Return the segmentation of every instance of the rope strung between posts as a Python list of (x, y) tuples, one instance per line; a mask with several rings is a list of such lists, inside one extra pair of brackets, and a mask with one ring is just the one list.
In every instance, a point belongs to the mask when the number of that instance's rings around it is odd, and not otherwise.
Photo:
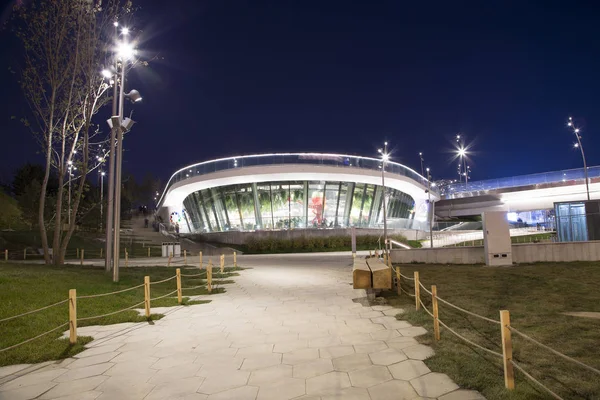
[(414, 298), (415, 296), (415, 295), (408, 292), (402, 288), (401, 287), (402, 292), (403, 292), (409, 296)]
[(536, 379), (528, 373), (519, 365), (512, 360), (510, 360), (510, 362), (513, 366), (514, 367), (522, 373), (529, 379), (535, 383), (546, 391), (553, 397), (558, 400), (564, 400), (561, 397), (552, 391)]
[(427, 293), (431, 295), (432, 295), (432, 292), (425, 287), (421, 281), (419, 281), (419, 284), (422, 289)]
[(553, 353), (554, 354), (559, 356), (566, 360), (570, 361), (579, 365), (595, 373), (600, 375), (600, 370), (599, 370), (584, 363), (566, 355), (557, 351), (546, 345), (536, 340), (525, 334), (510, 326), (507, 326), (511, 332), (515, 333), (520, 336), (545, 349)]
[(457, 306), (437, 296), (437, 300), (440, 301), (445, 304), (458, 310), (486, 321), (497, 324), (501, 324), (500, 321), (489, 318), (472, 312)]
[(32, 338), (31, 338), (19, 343), (3, 349), (0, 349), (0, 353), (17, 347), (32, 341), (48, 334), (58, 330), (65, 327), (69, 325), (69, 322), (67, 322), (55, 328), (38, 335)]
[(181, 288), (181, 290), (191, 290), (201, 288), (206, 288), (206, 284), (202, 284), (204, 285), (201, 285), (193, 287)]
[(400, 274), (402, 278), (403, 278), (410, 281), (414, 281), (414, 278), (411, 278), (402, 274)]
[(129, 288), (113, 292), (100, 294), (92, 295), (79, 296), (76, 298), (80, 299), (93, 298), (100, 297), (117, 294), (133, 290), (140, 288), (144, 286), (144, 284), (141, 284), (136, 286)]
[(180, 274), (181, 277), (195, 277), (199, 276), (206, 275), (206, 271), (196, 274)]
[(129, 307), (113, 312), (101, 315), (88, 317), (78, 318), (77, 321), (83, 321), (95, 319), (113, 315), (129, 310), (130, 310), (144, 304), (144, 301)]
[(160, 281), (150, 282), (151, 285), (156, 284), (158, 284), (163, 283), (174, 279), (178, 276), (175, 275), (173, 276)]
[(2, 319), (0, 319), (0, 322), (4, 322), (7, 321), (23, 316), (35, 313), (55, 306), (69, 302), (68, 301), (68, 299), (66, 299), (47, 306), (34, 310), (30, 311), (17, 315), (9, 317)]
[(178, 292), (177, 291), (177, 290), (174, 291), (169, 293), (162, 296), (160, 296), (155, 298), (151, 298), (150, 301), (153, 301), (161, 299), (172, 295)]
[(422, 301), (423, 300), (419, 299), (419, 302), (425, 311), (433, 318), (435, 318), (433, 314), (430, 312)]
[(438, 318), (438, 322), (456, 336), (468, 343), (478, 348), (498, 357), (502, 358), (503, 356), (502, 354), (486, 348), (479, 345), (459, 334), (439, 319)]

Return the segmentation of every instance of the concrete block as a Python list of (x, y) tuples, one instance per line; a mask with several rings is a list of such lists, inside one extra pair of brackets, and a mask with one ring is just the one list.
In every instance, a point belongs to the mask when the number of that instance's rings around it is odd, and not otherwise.
[(367, 259), (367, 264), (371, 270), (372, 276), (372, 284), (374, 289), (391, 289), (391, 269), (387, 266), (380, 260), (375, 258)]
[(371, 271), (368, 266), (366, 260), (361, 258), (357, 258), (354, 260), (353, 273), (353, 289), (370, 289), (372, 284)]

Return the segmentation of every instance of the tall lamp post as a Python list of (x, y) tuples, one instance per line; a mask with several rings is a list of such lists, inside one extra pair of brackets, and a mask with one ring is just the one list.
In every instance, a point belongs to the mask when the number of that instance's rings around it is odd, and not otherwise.
[[(125, 94), (125, 78), (128, 64), (132, 59), (135, 53), (133, 46), (127, 41), (128, 29), (124, 27), (121, 32), (124, 39), (118, 44), (115, 64), (121, 67), (119, 80), (116, 70), (114, 74), (107, 70), (102, 71), (105, 77), (114, 77), (113, 100), (113, 116), (107, 121), (111, 129), (111, 146), (109, 168), (109, 198), (107, 214), (107, 229), (106, 242), (107, 258), (105, 264), (106, 270), (110, 269), (112, 258), (113, 281), (118, 282), (119, 278), (120, 228), (122, 159), (123, 147), (123, 133), (129, 131), (134, 123), (130, 118), (124, 118), (124, 100), (126, 96), (133, 102), (139, 102), (142, 98), (137, 89)], [(117, 83), (119, 87), (118, 106), (116, 101)], [(114, 22), (117, 28), (118, 23)]]
[(102, 231), (103, 211), (103, 185), (104, 187), (103, 182), (105, 174), (105, 172), (104, 171), (100, 171), (100, 193), (101, 197), (100, 206), (100, 232)]
[(388, 248), (387, 223), (386, 201), (385, 194), (386, 190), (385, 189), (385, 165), (389, 158), (389, 155), (387, 150), (388, 142), (386, 141), (383, 149), (378, 149), (378, 152), (381, 154), (382, 164), (381, 168), (382, 172), (382, 179), (383, 201), (383, 213), (384, 235), (384, 245), (386, 256), (389, 257)]
[(428, 189), (428, 205), (429, 203), (428, 211), (430, 212), (429, 219), (429, 223), (430, 243), (430, 248), (433, 248), (433, 237), (432, 230), (434, 215), (434, 206), (431, 200), (431, 178), (430, 169), (428, 166), (426, 169), (427, 173)]
[(589, 202), (590, 198), (589, 188), (588, 171), (584, 151), (581, 141), (580, 129), (575, 127), (571, 116), (567, 124), (568, 127), (572, 128), (574, 134), (578, 142), (574, 144), (574, 148), (578, 148), (580, 149), (584, 167), (584, 175), (585, 179), (587, 199)]
[(421, 165), (421, 176), (424, 176), (424, 162), (423, 153), (421, 152), (419, 152), (420, 161)]

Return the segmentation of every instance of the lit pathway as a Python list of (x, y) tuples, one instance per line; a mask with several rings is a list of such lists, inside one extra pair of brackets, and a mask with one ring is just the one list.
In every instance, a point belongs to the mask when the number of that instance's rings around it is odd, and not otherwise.
[(385, 306), (363, 307), (351, 299), (364, 296), (364, 292), (352, 290), (349, 257), (313, 256), (278, 257), (248, 256), (240, 258), (241, 264), (255, 268), (242, 271), (235, 284), (227, 285), (227, 293), (212, 296), (210, 304), (165, 309), (167, 316), (151, 325), (144, 323), (80, 328), (80, 335), (90, 334), (96, 338), (83, 353), (61, 362), (0, 368), (0, 399), (139, 399), (234, 400), (257, 399), (332, 399), (359, 400), (411, 399), (470, 400), (484, 399), (478, 393), (461, 390), (444, 374), (432, 373), (422, 361), (433, 353), (429, 347), (417, 344), (414, 336), (424, 333), (423, 329), (395, 319), (396, 310)]

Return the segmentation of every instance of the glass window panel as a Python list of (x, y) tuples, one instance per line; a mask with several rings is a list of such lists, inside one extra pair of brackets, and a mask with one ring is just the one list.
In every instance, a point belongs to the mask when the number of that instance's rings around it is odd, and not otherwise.
[(290, 208), (291, 226), (293, 228), (301, 228), (305, 227), (305, 222), (306, 218), (305, 211), (306, 210), (304, 198), (304, 182), (289, 182), (290, 203), (289, 208)]
[(199, 192), (201, 196), (201, 201), (203, 202), (205, 213), (211, 227), (211, 231), (220, 231), (221, 229), (216, 218), (215, 214), (214, 205), (214, 201), (209, 189), (204, 189)]
[(229, 230), (242, 230), (242, 223), (240, 214), (237, 203), (235, 190), (235, 186), (229, 186), (222, 189), (223, 200), (229, 222)]
[(336, 212), (338, 205), (339, 186), (339, 182), (327, 182), (325, 189), (325, 198), (323, 216), (323, 226), (328, 227), (334, 227), (335, 222), (336, 218)]
[(354, 190), (352, 199), (352, 203), (350, 213), (350, 226), (360, 226), (360, 221), (362, 205), (363, 195), (365, 187), (365, 184), (356, 184)]
[(324, 185), (324, 182), (309, 182), (308, 195), (308, 227), (321, 227), (323, 222)]
[(256, 221), (255, 212), (254, 197), (251, 184), (246, 184), (242, 185), (237, 185), (236, 190), (237, 199), (239, 203), (239, 207), (243, 223), (244, 230), (252, 230), (256, 228)]
[(262, 219), (262, 229), (273, 229), (273, 222), (271, 198), (271, 191), (269, 183), (261, 183), (257, 185), (257, 192), (259, 204), (259, 211), (261, 215)]
[(339, 227), (345, 227), (348, 223), (345, 217), (347, 212), (347, 208), (351, 202), (351, 198), (348, 197), (348, 192), (351, 191), (351, 184), (345, 183), (347, 182), (342, 182), (341, 187), (339, 198), (339, 203), (337, 215), (337, 223)]
[(373, 204), (374, 192), (374, 185), (367, 185), (364, 193), (362, 210), (361, 213), (361, 226), (367, 227), (369, 225), (369, 221), (371, 210)]

